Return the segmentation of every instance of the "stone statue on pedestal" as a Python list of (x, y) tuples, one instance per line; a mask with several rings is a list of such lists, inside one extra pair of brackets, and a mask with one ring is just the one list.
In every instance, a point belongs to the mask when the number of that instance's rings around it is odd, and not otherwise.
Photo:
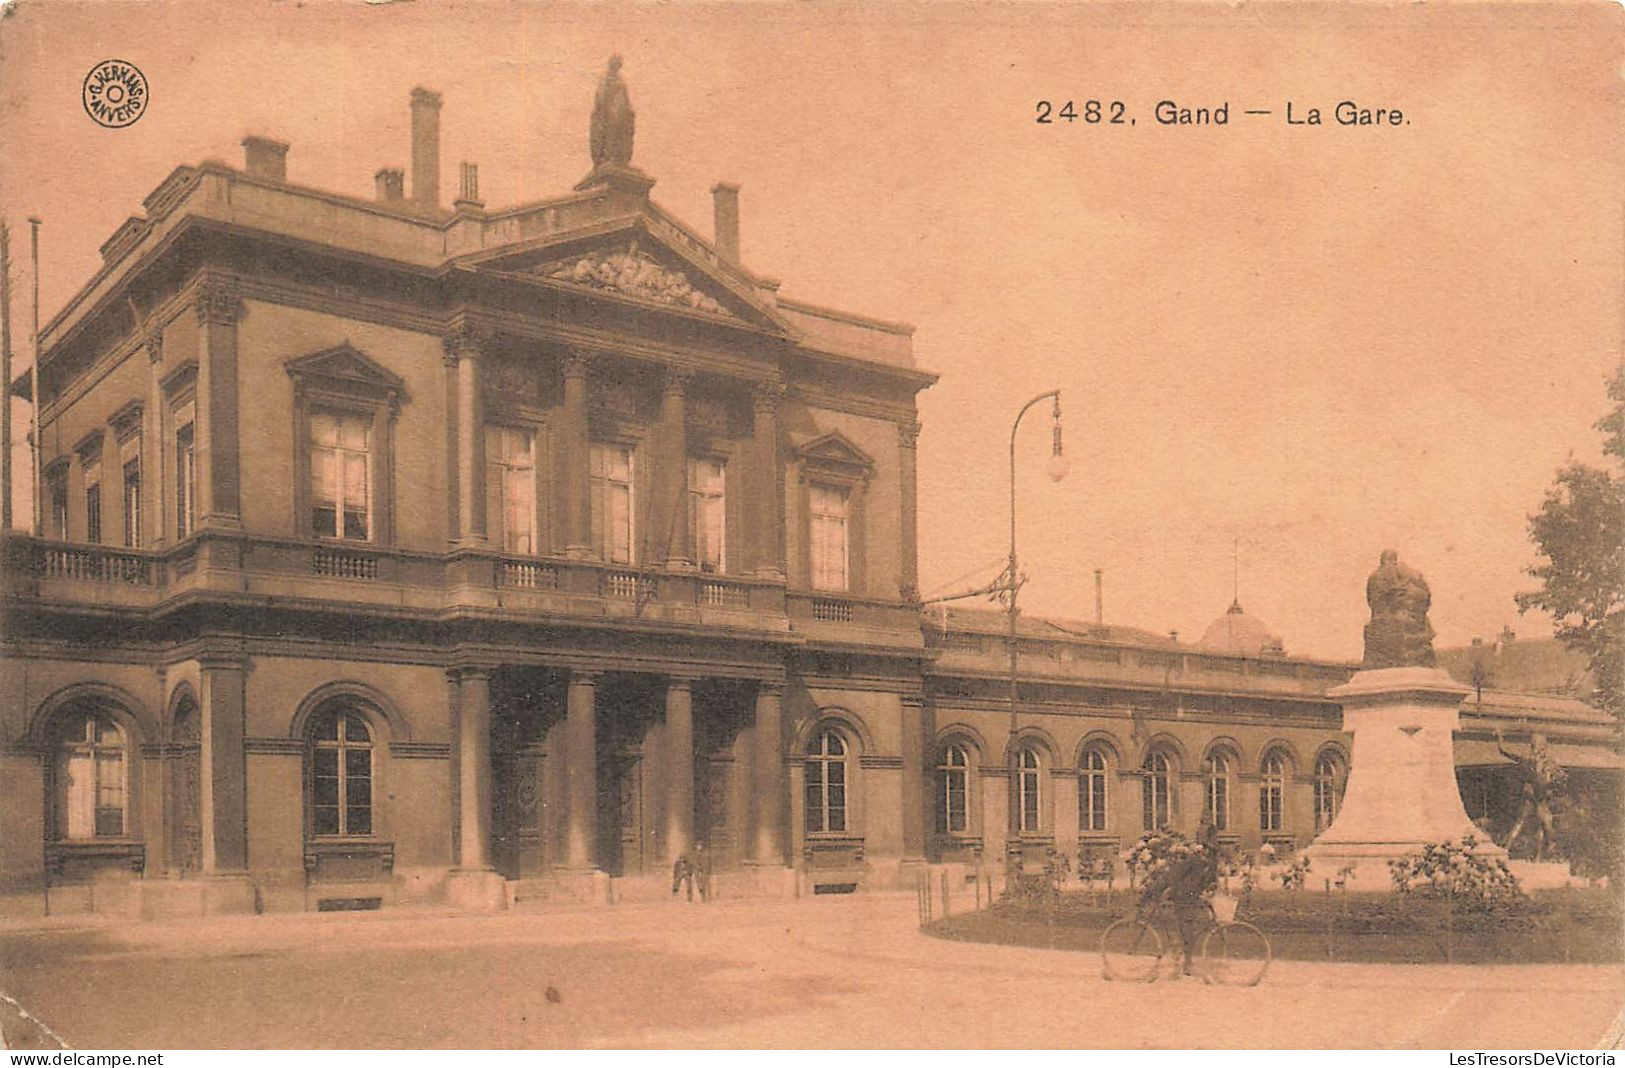
[(1432, 667), (1436, 664), (1432, 641), (1434, 634), (1427, 618), (1431, 597), (1428, 585), (1420, 573), (1399, 562), (1396, 550), (1384, 550), (1379, 565), (1367, 580), (1366, 595), (1372, 618), (1365, 628), (1363, 669), (1413, 666)]
[(615, 55), (610, 58), (607, 70), (598, 87), (590, 124), (590, 154), (595, 167), (607, 164), (628, 166), (632, 157), (634, 136), (635, 116), (626, 86), (619, 73), (622, 63), (621, 56)]

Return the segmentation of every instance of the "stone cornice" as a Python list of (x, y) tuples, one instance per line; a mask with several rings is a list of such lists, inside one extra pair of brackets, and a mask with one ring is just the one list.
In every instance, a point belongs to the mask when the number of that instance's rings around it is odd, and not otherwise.
[(243, 739), (243, 749), (246, 754), (255, 755), (267, 755), (300, 757), (304, 755), (306, 748), (305, 743), (299, 739), (279, 737), (248, 737)]
[(448, 743), (424, 742), (391, 742), (388, 746), (388, 751), (391, 757), (399, 759), (450, 759), (452, 755), (452, 746)]

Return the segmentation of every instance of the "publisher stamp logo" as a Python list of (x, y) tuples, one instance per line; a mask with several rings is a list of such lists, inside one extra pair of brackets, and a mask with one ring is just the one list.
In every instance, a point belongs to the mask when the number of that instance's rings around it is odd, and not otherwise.
[(93, 67), (84, 81), (82, 97), (85, 110), (93, 120), (104, 127), (115, 128), (127, 127), (137, 121), (145, 112), (149, 98), (147, 82), (141, 71), (132, 64), (121, 60), (106, 60)]

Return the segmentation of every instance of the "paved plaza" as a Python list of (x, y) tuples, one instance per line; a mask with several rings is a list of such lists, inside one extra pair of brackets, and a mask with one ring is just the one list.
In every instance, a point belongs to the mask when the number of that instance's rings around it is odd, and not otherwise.
[[(1278, 961), (1258, 989), (1213, 988), (1189, 981), (1126, 986), (1103, 981), (1091, 954), (945, 942), (919, 934), (911, 895), (774, 902), (664, 903), (581, 910), (471, 916), (413, 913), (275, 915), (122, 927), (64, 919), (0, 928), (0, 989), (75, 1048), (312, 1047), (1446, 1047), (1455, 1049), (1589, 1047), (1608, 1040), (1625, 997), (1625, 978), (1615, 966), (1387, 966)], [(8, 1046), (55, 1045), (9, 1006), (0, 1004)]]

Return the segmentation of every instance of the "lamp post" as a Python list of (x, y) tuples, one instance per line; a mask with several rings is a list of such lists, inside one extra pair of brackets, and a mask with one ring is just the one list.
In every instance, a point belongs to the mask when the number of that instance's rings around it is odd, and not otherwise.
[(1019, 704), (1018, 647), (1018, 591), (1023, 582), (1018, 569), (1016, 507), (1016, 438), (1022, 419), (1035, 405), (1047, 399), (1052, 400), (1052, 450), (1044, 468), (1052, 480), (1060, 481), (1069, 470), (1069, 462), (1063, 451), (1059, 390), (1052, 390), (1033, 397), (1019, 411), (1012, 426), (1010, 441), (1010, 546), (1004, 588), (1007, 595), (1009, 674), (1009, 705), (1010, 715), (1008, 748), (1012, 781), (1012, 831), (1019, 834), (1021, 825), (1019, 777), (1020, 771), (1016, 743)]

